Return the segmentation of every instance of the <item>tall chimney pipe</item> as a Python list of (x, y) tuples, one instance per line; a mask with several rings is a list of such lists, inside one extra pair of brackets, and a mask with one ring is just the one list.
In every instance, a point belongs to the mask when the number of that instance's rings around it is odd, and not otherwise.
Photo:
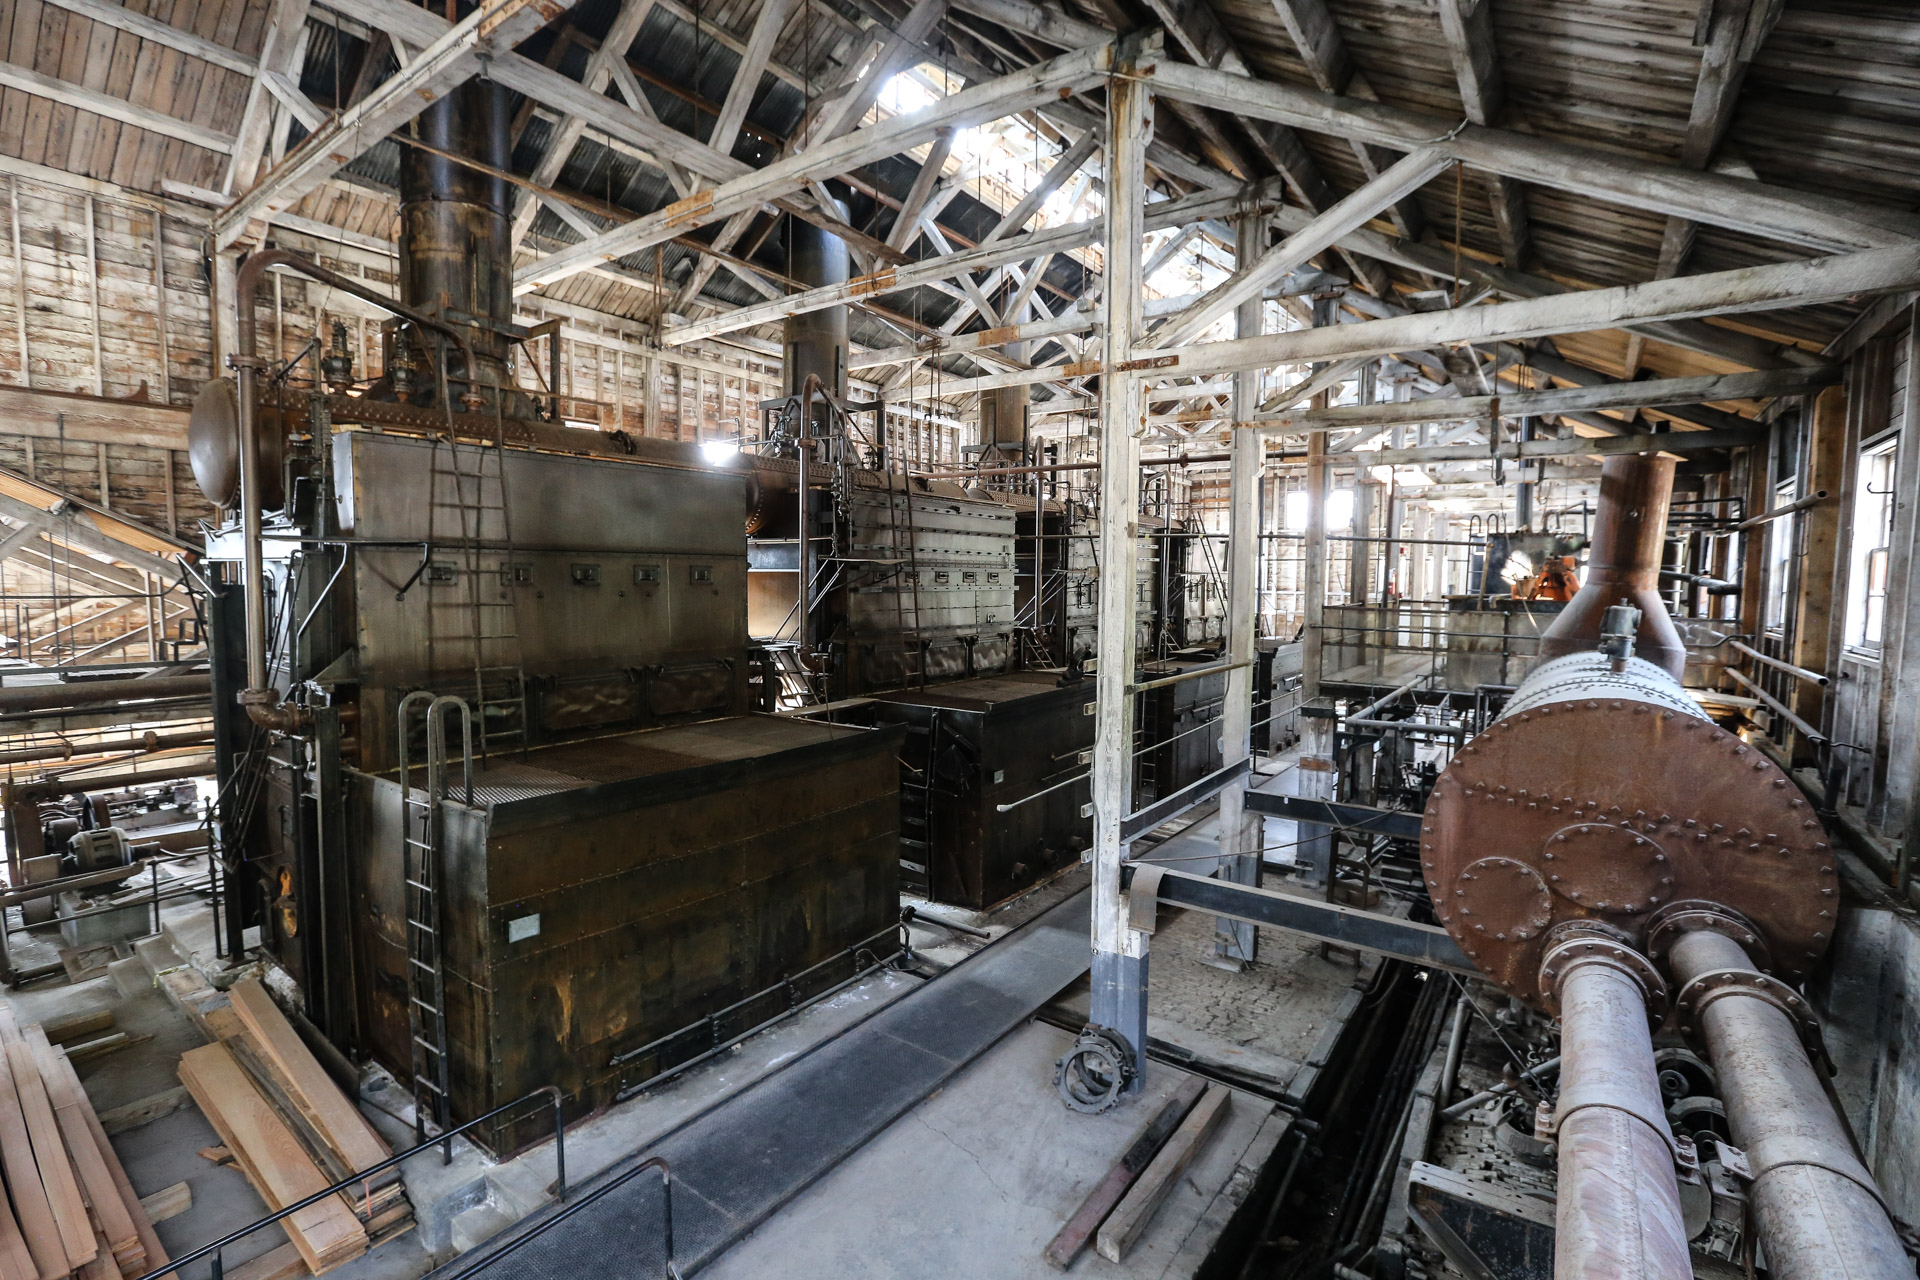
[(1642, 611), (1634, 652), (1639, 657), (1666, 669), (1677, 681), (1684, 676), (1687, 651), (1658, 591), (1658, 576), (1676, 461), (1660, 454), (1614, 455), (1604, 461), (1586, 582), (1541, 636), (1540, 655), (1544, 660), (1594, 649), (1599, 642), (1605, 609), (1624, 600)]
[[(846, 396), (849, 347), (847, 307), (839, 306), (788, 316), (784, 323), (785, 375), (787, 394), (799, 395), (809, 376), (817, 377), (820, 386), (837, 398)], [(842, 238), (796, 218), (789, 218), (788, 274), (807, 288), (845, 283), (850, 276), (848, 248)], [(843, 219), (848, 215), (844, 206), (836, 202), (830, 213)], [(816, 423), (824, 420), (825, 406), (821, 404), (814, 409)]]
[[(457, 353), (450, 353), (448, 378), (474, 381), (473, 391), (512, 385), (506, 369), (513, 301), (510, 209), (505, 181), (426, 151), (404, 147), (400, 180), (399, 289), (403, 303), (449, 322), (465, 332), (476, 368), (470, 371)], [(505, 88), (489, 79), (467, 81), (417, 116), (418, 137), (435, 148), (504, 170), (509, 167)], [(420, 400), (437, 403), (437, 387), (423, 386)], [(455, 399), (467, 388), (453, 387)]]

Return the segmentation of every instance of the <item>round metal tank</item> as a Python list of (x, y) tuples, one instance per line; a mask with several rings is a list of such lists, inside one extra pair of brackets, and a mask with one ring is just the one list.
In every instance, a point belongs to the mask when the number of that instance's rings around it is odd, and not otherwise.
[(1837, 910), (1838, 878), (1826, 832), (1799, 790), (1764, 754), (1708, 719), (1665, 668), (1637, 657), (1626, 658), (1617, 672), (1610, 657), (1590, 650), (1545, 662), (1521, 685), (1498, 720), (1464, 747), (1441, 776), (1424, 814), (1422, 868), (1439, 919), (1484, 973), (1517, 998), (1542, 1006), (1541, 964), (1550, 929), (1569, 920), (1598, 920), (1643, 945), (1647, 918), (1678, 900), (1704, 899), (1732, 908), (1753, 922), (1779, 976), (1799, 981), (1828, 944)]

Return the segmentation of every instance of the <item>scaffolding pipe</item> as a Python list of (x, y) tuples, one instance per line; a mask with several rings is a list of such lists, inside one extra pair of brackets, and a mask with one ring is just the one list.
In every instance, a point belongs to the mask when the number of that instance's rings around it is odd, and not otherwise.
[(1558, 992), (1562, 1030), (1560, 1084), (1557, 1112), (1558, 1184), (1554, 1280), (1689, 1280), (1693, 1277), (1676, 1176), (1672, 1133), (1666, 1123), (1649, 1031), (1647, 978), (1620, 960), (1624, 947), (1577, 933), (1548, 951), (1541, 974)]
[(1845, 1280), (1912, 1280), (1914, 1265), (1904, 1252), (1872, 1176), (1856, 1154), (1850, 1135), (1807, 1055), (1794, 1020), (1783, 1006), (1780, 984), (1765, 980), (1737, 941), (1720, 933), (1696, 928), (1673, 941), (1669, 957), (1675, 981), (1681, 984), (1681, 1014), (1703, 1038), (1718, 1080), (1734, 1142), (1744, 1150), (1751, 1170), (1752, 1206), (1770, 1275), (1776, 1280), (1810, 1280), (1844, 1276)]

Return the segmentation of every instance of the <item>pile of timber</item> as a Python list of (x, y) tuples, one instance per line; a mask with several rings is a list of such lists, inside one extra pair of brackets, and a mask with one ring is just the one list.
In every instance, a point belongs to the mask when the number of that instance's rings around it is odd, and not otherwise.
[[(273, 1211), (281, 1210), (388, 1158), (392, 1151), (316, 1059), (258, 981), (250, 978), (231, 987), (228, 1006), (208, 1011), (204, 1024), (217, 1038), (183, 1055), (178, 1072), (182, 1081), (256, 1191)], [(360, 1181), (350, 1193), (337, 1193), (281, 1221), (305, 1271), (318, 1276), (413, 1228), (414, 1216), (396, 1167)]]
[(65, 1051), (54, 1046), (40, 1024), (19, 1025), (9, 1010), (0, 1007), (0, 1167), (8, 1194), (0, 1200), (0, 1280), (53, 1280), (74, 1275), (85, 1280), (117, 1280), (141, 1276), (168, 1263), (139, 1196), (134, 1191)]
[(1161, 1206), (1231, 1107), (1231, 1090), (1190, 1075), (1137, 1134), (1133, 1142), (1050, 1243), (1044, 1255), (1050, 1266), (1065, 1271), (1092, 1241), (1101, 1257), (1118, 1264), (1144, 1235)]

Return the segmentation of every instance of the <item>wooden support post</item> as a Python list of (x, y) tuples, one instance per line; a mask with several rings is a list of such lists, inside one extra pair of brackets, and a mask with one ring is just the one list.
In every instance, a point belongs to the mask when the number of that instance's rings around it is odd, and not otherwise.
[[(1836, 664), (1843, 627), (1843, 545), (1848, 504), (1835, 497), (1802, 512), (1801, 581), (1791, 660), (1808, 669), (1830, 673)], [(1821, 393), (1811, 406), (1811, 428), (1806, 459), (1805, 492), (1824, 490), (1835, 496), (1852, 492), (1846, 483), (1850, 460), (1846, 389), (1836, 386)], [(1816, 726), (1821, 726), (1825, 690), (1809, 681), (1797, 681), (1792, 704), (1797, 715)], [(1811, 756), (1811, 745), (1796, 741), (1794, 754)]]
[(103, 442), (95, 444), (96, 451), (98, 478), (99, 504), (103, 510), (112, 511), (109, 475), (109, 467), (107, 445)]
[(159, 451), (163, 461), (163, 474), (167, 529), (168, 535), (177, 537), (179, 532), (177, 511), (175, 469), (175, 450), (167, 449)]
[(101, 397), (105, 395), (104, 362), (101, 335), (101, 315), (100, 311), (94, 199), (90, 194), (85, 197), (86, 264), (88, 276), (91, 340), (94, 371), (94, 394)]
[[(1231, 432), (1227, 566), (1227, 657), (1236, 667), (1229, 671), (1222, 713), (1222, 764), (1230, 766), (1251, 756), (1251, 727), (1257, 715), (1271, 713), (1254, 705), (1254, 667), (1256, 642), (1257, 564), (1261, 526), (1259, 500), (1264, 448), (1262, 435), (1246, 427)], [(1229, 783), (1220, 793), (1218, 819), (1222, 877), (1240, 884), (1259, 884), (1261, 819), (1244, 813), (1245, 780)], [(1258, 932), (1253, 923), (1216, 918), (1213, 962), (1238, 969), (1256, 959)], [(1246, 272), (1259, 258), (1265, 246), (1267, 218), (1258, 212), (1246, 212), (1236, 222), (1236, 268)], [(1232, 412), (1235, 423), (1250, 421), (1259, 402), (1259, 371), (1240, 371), (1233, 376)], [(1257, 293), (1235, 307), (1236, 337), (1255, 337), (1261, 332), (1264, 303)]]
[(1133, 1088), (1140, 1089), (1146, 1064), (1148, 935), (1131, 928), (1120, 876), (1130, 848), (1121, 826), (1130, 809), (1134, 726), (1132, 679), (1134, 648), (1141, 442), (1146, 430), (1141, 382), (1123, 370), (1144, 333), (1139, 277), (1143, 233), (1144, 153), (1152, 100), (1145, 81), (1159, 53), (1156, 44), (1125, 43), (1116, 56), (1115, 73), (1108, 85), (1107, 195), (1100, 424), (1100, 566), (1097, 612), (1096, 736), (1092, 775), (1093, 818), (1091, 1022), (1118, 1033), (1132, 1049), (1139, 1070)]
[[(171, 404), (170, 381), (170, 326), (165, 265), (164, 213), (156, 208), (153, 215), (154, 237), (154, 271), (156, 298), (156, 320), (158, 328), (159, 375), (157, 388), (159, 404)], [(169, 465), (168, 482), (169, 512), (169, 534), (173, 533), (172, 510), (171, 469)]]
[(11, 240), (14, 272), (16, 325), (20, 366), (20, 386), (32, 387), (27, 320), (27, 295), (21, 237), (21, 209), (18, 177), (9, 177)]

